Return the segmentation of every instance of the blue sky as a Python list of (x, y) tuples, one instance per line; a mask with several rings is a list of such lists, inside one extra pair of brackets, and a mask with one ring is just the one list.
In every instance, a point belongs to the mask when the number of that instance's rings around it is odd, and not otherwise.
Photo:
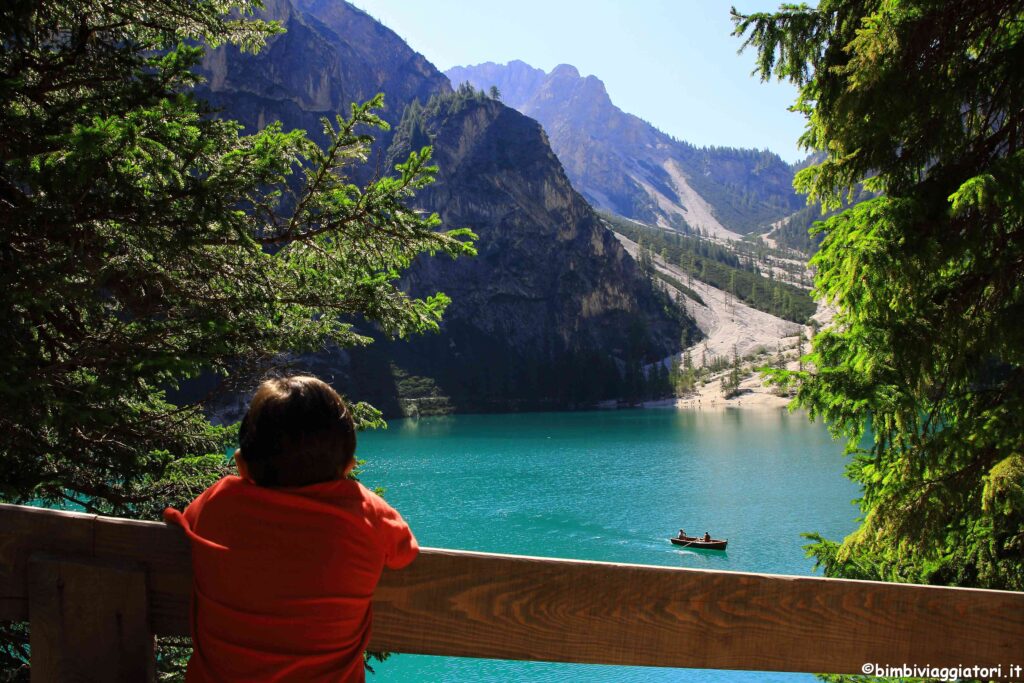
[(778, 2), (703, 0), (496, 0), (351, 0), (356, 5), (389, 27), (440, 69), (489, 61), (504, 63), (517, 58), (547, 71), (564, 62), (576, 66), (584, 76), (592, 74), (603, 80), (615, 105), (648, 121), (665, 132), (698, 145), (768, 148), (792, 162), (807, 155), (795, 143), (805, 124), (801, 115), (786, 110), (796, 97), (795, 87), (777, 82), (765, 83), (750, 75), (754, 62), (752, 50), (737, 56), (741, 40), (731, 37), (730, 4), (744, 12), (776, 9)]

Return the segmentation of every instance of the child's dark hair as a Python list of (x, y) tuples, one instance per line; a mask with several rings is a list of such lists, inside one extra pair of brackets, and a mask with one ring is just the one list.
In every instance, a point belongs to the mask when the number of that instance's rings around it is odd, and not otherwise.
[(354, 422), (348, 407), (340, 396), (325, 382), (309, 375), (265, 380), (255, 393), (240, 428), (240, 448), (250, 476), (256, 484), (269, 487), (296, 487), (337, 479), (354, 457), (356, 442)]

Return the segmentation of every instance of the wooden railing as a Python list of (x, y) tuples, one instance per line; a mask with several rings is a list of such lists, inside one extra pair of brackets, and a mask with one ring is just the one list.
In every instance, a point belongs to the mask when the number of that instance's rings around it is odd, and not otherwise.
[[(859, 673), (863, 664), (1004, 667), (1024, 661), (1024, 593), (561, 560), (424, 548), (420, 557), (406, 570), (385, 573), (375, 597), (373, 649), (451, 656), (655, 666), (841, 673)], [(153, 675), (153, 635), (187, 635), (191, 574), (188, 542), (179, 529), (160, 524), (0, 504), (0, 620), (30, 621), (33, 681), (83, 680), (140, 681)]]

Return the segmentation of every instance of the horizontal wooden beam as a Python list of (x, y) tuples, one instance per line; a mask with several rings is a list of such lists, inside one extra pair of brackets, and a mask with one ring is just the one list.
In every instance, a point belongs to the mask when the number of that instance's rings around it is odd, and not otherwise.
[[(952, 666), (1024, 664), (1024, 622), (1024, 593), (561, 560), (424, 548), (420, 557), (405, 571), (386, 572), (376, 592), (373, 649), (450, 656), (704, 668), (844, 673), (859, 673), (863, 664)], [(190, 573), (188, 544), (180, 530), (165, 525), (5, 505), (0, 505), (0, 619), (19, 620), (28, 618), (27, 563), (30, 553), (43, 551), (138, 563), (146, 570), (152, 628), (156, 634), (187, 634)]]

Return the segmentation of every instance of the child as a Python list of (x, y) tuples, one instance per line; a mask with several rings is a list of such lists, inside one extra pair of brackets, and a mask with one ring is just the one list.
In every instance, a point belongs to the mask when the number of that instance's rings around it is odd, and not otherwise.
[(192, 540), (193, 572), (192, 626), (193, 653), (188, 666), (186, 681), (263, 681), (344, 682), (364, 680), (362, 656), (370, 637), (372, 595), (384, 567), (395, 569), (408, 565), (418, 554), (418, 544), (401, 516), (378, 496), (347, 477), (355, 463), (355, 427), (349, 408), (331, 387), (312, 376), (265, 380), (256, 392), (241, 425), (239, 450), (235, 454), (238, 476), (226, 476), (204, 492), (182, 512), (168, 508), (164, 520), (182, 526)]

